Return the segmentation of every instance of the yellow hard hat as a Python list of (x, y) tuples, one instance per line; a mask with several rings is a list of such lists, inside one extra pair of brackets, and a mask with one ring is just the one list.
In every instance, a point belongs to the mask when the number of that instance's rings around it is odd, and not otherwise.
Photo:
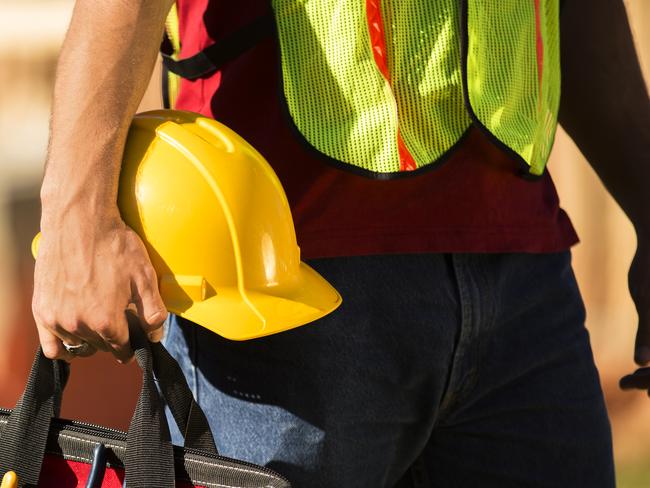
[(342, 301), (338, 292), (313, 269), (301, 261), (288, 201), (278, 178), (264, 158), (242, 138), (219, 122), (192, 112), (161, 110), (139, 114), (133, 120), (126, 143), (119, 184), (118, 205), (123, 219), (142, 239), (158, 276), (160, 293), (168, 310), (205, 327), (229, 339), (242, 340), (268, 335), (296, 327), (320, 318), (337, 308)]

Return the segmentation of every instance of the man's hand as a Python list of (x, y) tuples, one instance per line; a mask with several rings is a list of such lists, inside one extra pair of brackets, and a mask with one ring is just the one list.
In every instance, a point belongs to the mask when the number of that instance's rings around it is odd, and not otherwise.
[(153, 340), (159, 339), (161, 327), (167, 313), (158, 291), (156, 275), (140, 238), (117, 217), (104, 222), (94, 222), (94, 216), (69, 215), (56, 230), (43, 229), (36, 266), (33, 310), (43, 351), (47, 357), (70, 360), (73, 356), (64, 349), (62, 341), (73, 346), (85, 342), (91, 346), (85, 355), (89, 355), (99, 350), (112, 352), (119, 361), (126, 362), (132, 357), (125, 311), (130, 304), (134, 304), (143, 327)]

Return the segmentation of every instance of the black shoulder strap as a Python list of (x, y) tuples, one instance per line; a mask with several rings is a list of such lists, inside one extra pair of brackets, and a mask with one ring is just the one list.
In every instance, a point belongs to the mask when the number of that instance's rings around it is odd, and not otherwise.
[(164, 67), (171, 72), (184, 78), (192, 80), (209, 75), (220, 69), (224, 64), (236, 58), (266, 38), (272, 35), (274, 31), (274, 18), (271, 11), (260, 17), (216, 43), (209, 46), (203, 50), (191, 57), (175, 61), (168, 53), (162, 53)]

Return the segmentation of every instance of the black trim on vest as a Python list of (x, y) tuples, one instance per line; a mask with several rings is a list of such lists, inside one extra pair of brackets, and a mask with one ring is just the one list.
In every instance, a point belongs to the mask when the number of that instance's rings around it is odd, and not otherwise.
[(460, 23), (461, 51), (461, 66), (463, 89), (463, 93), (466, 109), (475, 126), (481, 130), (486, 135), (490, 141), (519, 163), (520, 169), (517, 174), (525, 180), (538, 181), (544, 175), (545, 171), (540, 175), (535, 175), (529, 172), (531, 167), (523, 157), (503, 142), (484, 125), (479, 118), (472, 107), (469, 95), (468, 80), (468, 71), (469, 31), (468, 24), (469, 20), (468, 15), (468, 0), (461, 0), (461, 18)]
[(268, 13), (255, 19), (255, 20), (192, 56), (184, 59), (176, 60), (168, 53), (162, 52), (163, 64), (168, 70), (177, 75), (190, 80), (209, 76), (220, 69), (224, 64), (235, 59), (264, 39), (272, 35), (274, 31), (274, 17), (270, 10)]
[(281, 106), (281, 110), (287, 122), (290, 131), (293, 135), (295, 140), (310, 154), (324, 163), (337, 169), (360, 176), (377, 180), (392, 180), (413, 177), (436, 170), (443, 166), (465, 142), (474, 126), (470, 124), (466, 131), (461, 135), (457, 142), (437, 159), (414, 170), (401, 171), (395, 172), (377, 172), (365, 169), (355, 165), (333, 158), (322, 152), (312, 145), (304, 136), (296, 125), (290, 113), (286, 100), (282, 83), (279, 83), (279, 98), (278, 102)]

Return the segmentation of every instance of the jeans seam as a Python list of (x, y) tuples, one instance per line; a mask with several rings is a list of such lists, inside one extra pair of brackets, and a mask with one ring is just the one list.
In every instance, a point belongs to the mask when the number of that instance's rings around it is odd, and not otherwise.
[[(489, 305), (483, 300), (478, 303), (482, 307), (481, 314), (481, 321), (476, 323), (475, 338), (476, 345), (474, 349), (475, 361), (473, 365), (474, 373), (469, 375), (469, 379), (471, 380), (471, 384), (467, 384), (463, 392), (466, 395), (470, 394), (476, 387), (480, 378), (482, 362), (484, 342), (483, 334), (489, 332), (493, 327), (496, 322), (496, 297), (494, 292), (494, 288), (488, 281), (489, 271), (486, 266), (485, 259), (478, 259), (478, 267), (481, 273), (481, 282), (489, 299)], [(479, 290), (478, 296), (481, 297), (485, 295)]]
[(459, 379), (462, 378), (462, 370), (464, 353), (462, 349), (468, 339), (467, 335), (473, 318), (473, 311), (471, 307), (469, 294), (467, 289), (467, 285), (463, 277), (462, 264), (458, 261), (463, 257), (458, 254), (451, 254), (451, 262), (454, 273), (454, 277), (458, 291), (460, 315), (459, 334), (451, 360), (449, 376), (439, 409), (438, 418), (442, 418), (458, 401), (463, 389), (455, 390)]
[[(473, 286), (476, 292), (477, 284), (474, 274), (470, 268), (470, 264), (476, 268), (476, 256), (472, 255), (464, 258), (466, 279), (464, 282), (464, 308), (466, 308), (466, 317), (463, 317), (462, 327), (465, 339), (462, 352), (462, 359), (460, 366), (458, 379), (460, 384), (455, 394), (455, 403), (459, 403), (464, 399), (474, 386), (472, 380), (474, 380), (472, 369), (473, 365), (470, 358), (476, 354), (477, 343), (476, 340), (478, 324), (477, 318), (481, 317), (480, 313), (477, 315), (475, 307), (480, 307), (480, 300), (475, 304), (470, 287)], [(469, 361), (469, 369), (463, 369), (468, 366)]]
[[(457, 364), (454, 370), (452, 379), (458, 386), (453, 393), (453, 400), (448, 400), (443, 411), (447, 411), (467, 398), (477, 386), (481, 369), (481, 356), (483, 342), (481, 335), (487, 328), (491, 328), (496, 321), (496, 304), (494, 292), (489, 285), (487, 278), (487, 268), (481, 256), (468, 256), (463, 259), (466, 279), (458, 278), (459, 295), (461, 300), (461, 339), (455, 359)], [(488, 288), (490, 296), (490, 303), (486, 305), (485, 301), (480, 299), (483, 295), (480, 287)], [(474, 286), (477, 298), (475, 305), (469, 286)], [(463, 276), (461, 269), (462, 265), (458, 264), (458, 277)], [(475, 268), (471, 273), (469, 262)], [(474, 307), (477, 307), (480, 313), (475, 313)]]

